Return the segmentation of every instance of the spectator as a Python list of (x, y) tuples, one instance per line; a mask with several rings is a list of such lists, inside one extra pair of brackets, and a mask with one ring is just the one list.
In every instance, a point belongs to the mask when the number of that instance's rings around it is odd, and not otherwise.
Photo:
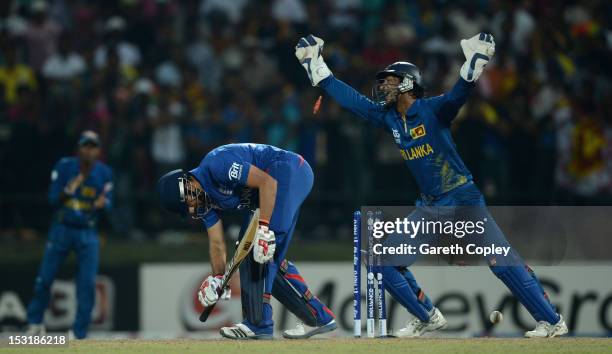
[(197, 69), (200, 81), (207, 89), (213, 92), (219, 92), (223, 73), (223, 66), (219, 58), (221, 50), (220, 45), (214, 46), (206, 40), (204, 35), (195, 30), (191, 31), (197, 33), (193, 34), (193, 39), (188, 45), (186, 49), (186, 58), (190, 65)]
[(5, 61), (4, 65), (0, 65), (0, 85), (2, 85), (4, 89), (5, 99), (6, 103), (10, 105), (18, 100), (18, 91), (20, 87), (25, 87), (31, 90), (35, 90), (37, 86), (37, 82), (33, 70), (27, 65), (19, 62), (17, 58), (17, 46), (15, 42), (9, 44), (4, 49)]
[(29, 57), (29, 63), (34, 71), (39, 72), (47, 59), (56, 51), (57, 41), (61, 31), (61, 27), (55, 21), (48, 17), (48, 4), (43, 0), (34, 0), (31, 5), (31, 11), (32, 15), (27, 29), (24, 34), (26, 40)]
[(119, 58), (119, 62), (121, 66), (137, 67), (141, 60), (141, 55), (139, 49), (128, 41), (124, 40), (124, 32), (126, 28), (126, 23), (124, 19), (118, 16), (113, 16), (106, 21), (105, 29), (106, 39), (95, 51), (95, 64), (97, 68), (104, 68), (107, 63), (108, 49), (115, 48)]
[(277, 21), (282, 22), (301, 23), (305, 23), (308, 19), (307, 13), (305, 8), (301, 1), (302, 0), (274, 0), (272, 7), (272, 15)]
[(212, 17), (219, 14), (223, 16), (227, 19), (233, 24), (237, 24), (242, 18), (242, 14), (243, 10), (247, 4), (248, 0), (234, 0), (230, 1), (224, 0), (202, 0), (200, 7), (200, 14), (207, 17)]
[(82, 75), (87, 68), (83, 57), (72, 49), (70, 35), (66, 32), (59, 36), (58, 51), (45, 61), (42, 72), (43, 76), (48, 80), (55, 81), (59, 83), (70, 83)]
[(152, 128), (151, 150), (151, 154), (156, 165), (156, 175), (161, 176), (162, 172), (179, 168), (184, 164), (185, 155), (184, 140), (180, 124), (180, 120), (184, 113), (184, 108), (182, 103), (175, 99), (164, 100), (160, 101), (160, 105), (150, 106), (148, 113)]

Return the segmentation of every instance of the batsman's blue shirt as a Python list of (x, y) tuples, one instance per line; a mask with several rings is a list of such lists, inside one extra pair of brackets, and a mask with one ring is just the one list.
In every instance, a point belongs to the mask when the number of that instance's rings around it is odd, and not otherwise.
[(48, 198), (50, 203), (55, 209), (55, 221), (73, 227), (95, 227), (99, 214), (99, 210), (96, 210), (93, 204), (96, 199), (104, 192), (106, 196), (106, 200), (105, 209), (109, 210), (112, 206), (113, 191), (112, 174), (111, 170), (107, 165), (97, 160), (92, 167), (89, 174), (72, 196), (68, 196), (65, 200), (61, 201), (60, 198), (62, 192), (66, 187), (70, 181), (77, 177), (80, 172), (80, 163), (78, 157), (66, 157), (59, 160), (55, 165), (51, 174), (51, 181)]
[(251, 166), (255, 166), (266, 172), (272, 163), (299, 156), (292, 152), (286, 151), (270, 145), (244, 143), (246, 144), (231, 144), (218, 147), (208, 153), (203, 159), (198, 167), (190, 171), (213, 201), (213, 209), (206, 213), (204, 217), (205, 226), (209, 228), (216, 224), (220, 217), (220, 212), (224, 210), (236, 210), (254, 207), (258, 201), (257, 192), (246, 186), (249, 171)]
[(466, 101), (474, 85), (460, 78), (450, 91), (442, 95), (434, 97), (417, 99), (403, 116), (393, 107), (388, 107), (374, 102), (335, 77), (331, 76), (322, 81), (319, 85), (343, 107), (377, 126), (383, 127), (392, 134), (402, 156), (415, 179), (422, 193), (434, 197), (439, 196), (460, 186), (472, 181), (472, 175), (461, 160), (451, 136), (450, 124), (460, 108)]

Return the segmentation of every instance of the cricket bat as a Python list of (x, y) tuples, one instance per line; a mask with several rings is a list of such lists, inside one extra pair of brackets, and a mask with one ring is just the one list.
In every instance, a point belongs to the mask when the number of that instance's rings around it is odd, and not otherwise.
[[(238, 269), (240, 265), (247, 256), (253, 247), (253, 243), (256, 233), (259, 221), (259, 215), (260, 211), (258, 207), (254, 212), (246, 230), (241, 240), (237, 246), (234, 254), (227, 266), (223, 276), (221, 285), (218, 289), (218, 296), (220, 297), (228, 286), (233, 275)], [(217, 303), (214, 303), (204, 309), (199, 318), (200, 322), (205, 322)]]

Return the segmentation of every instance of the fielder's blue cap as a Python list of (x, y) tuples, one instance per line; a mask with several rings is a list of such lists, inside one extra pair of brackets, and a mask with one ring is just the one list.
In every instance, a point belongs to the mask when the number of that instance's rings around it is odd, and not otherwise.
[(100, 146), (100, 140), (99, 135), (95, 132), (91, 130), (85, 130), (81, 135), (78, 142), (78, 145), (81, 146), (88, 144), (91, 144), (96, 146)]
[(185, 191), (180, 191), (184, 187), (181, 182), (180, 178), (188, 178), (187, 173), (181, 169), (177, 169), (169, 172), (160, 178), (157, 184), (157, 190), (160, 203), (164, 209), (170, 212), (179, 214), (183, 217), (187, 217), (187, 206), (185, 202)]

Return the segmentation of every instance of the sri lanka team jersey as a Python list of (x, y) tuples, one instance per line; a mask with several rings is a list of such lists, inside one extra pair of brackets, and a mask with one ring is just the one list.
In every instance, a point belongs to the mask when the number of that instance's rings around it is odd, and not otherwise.
[(106, 202), (104, 208), (108, 210), (112, 207), (113, 193), (112, 172), (110, 168), (100, 161), (96, 161), (88, 175), (73, 195), (61, 200), (61, 194), (71, 180), (77, 177), (80, 172), (80, 163), (78, 157), (66, 157), (59, 160), (54, 167), (51, 174), (51, 182), (49, 190), (49, 202), (55, 209), (55, 221), (71, 226), (78, 227), (95, 227), (100, 212), (94, 208), (94, 202), (100, 195), (104, 193), (106, 198)]
[(421, 192), (430, 196), (438, 196), (447, 192), (472, 180), (472, 175), (466, 167), (458, 154), (450, 133), (450, 124), (460, 108), (466, 101), (474, 85), (460, 78), (450, 91), (442, 95), (434, 97), (417, 99), (404, 115), (398, 113), (394, 106), (389, 108), (374, 102), (331, 75), (319, 84), (327, 94), (334, 98), (340, 105), (373, 124), (383, 127), (392, 134), (401, 155), (416, 180)]

